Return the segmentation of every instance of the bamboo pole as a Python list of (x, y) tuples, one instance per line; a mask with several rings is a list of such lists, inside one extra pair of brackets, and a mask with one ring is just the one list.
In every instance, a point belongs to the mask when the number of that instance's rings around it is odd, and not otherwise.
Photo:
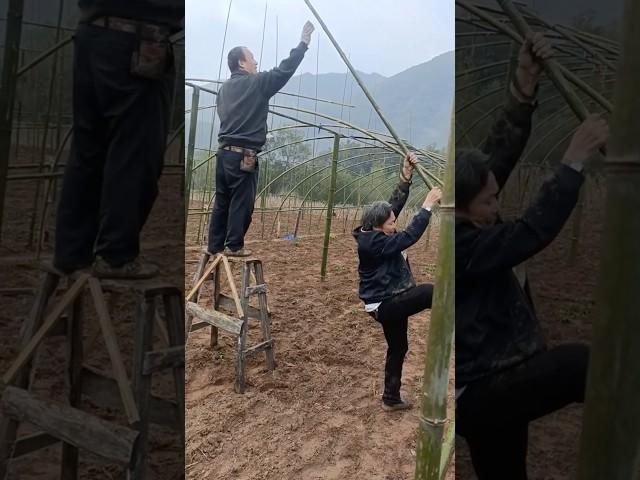
[(331, 175), (330, 186), (328, 194), (327, 209), (327, 215), (325, 229), (322, 261), (321, 268), (321, 281), (325, 280), (331, 229), (334, 199), (336, 187), (337, 167), (339, 151), (340, 137), (339, 135), (335, 135), (334, 140), (332, 160)]
[[(584, 120), (588, 115), (588, 111), (578, 96), (569, 85), (559, 67), (558, 61), (552, 59), (543, 60), (543, 64), (549, 77), (556, 87), (564, 97), (580, 120)], [(523, 38), (525, 38), (533, 32), (526, 21), (510, 0), (497, 0), (499, 4)]]
[(454, 327), (454, 299), (455, 293), (454, 258), (454, 204), (455, 200), (454, 193), (455, 178), (454, 165), (455, 135), (455, 115), (452, 107), (451, 124), (448, 146), (448, 159), (445, 175), (441, 211), (438, 256), (435, 277), (435, 288), (429, 326), (424, 367), (422, 394), (422, 402), (417, 439), (415, 480), (441, 480), (442, 446), (444, 430), (447, 420), (447, 407), (448, 377)]
[(609, 155), (604, 164), (607, 175), (607, 194), (602, 259), (593, 329), (593, 337), (588, 378), (578, 473), (578, 480), (620, 480), (637, 479), (640, 460), (640, 419), (637, 406), (640, 395), (640, 377), (634, 367), (640, 363), (640, 338), (638, 326), (638, 313), (640, 309), (640, 270), (637, 265), (640, 260), (640, 215), (640, 191), (637, 187), (640, 183), (640, 121), (638, 114), (640, 103), (636, 88), (640, 82), (640, 31), (635, 23), (640, 14), (640, 4), (634, 0), (625, 0), (622, 54), (618, 69), (619, 76), (615, 97), (615, 110), (612, 122)]
[[(46, 156), (48, 148), (49, 132), (51, 120), (51, 113), (54, 102), (54, 94), (58, 63), (58, 52), (56, 49), (52, 59), (47, 100), (47, 106), (44, 118), (43, 136), (41, 141), (40, 158), (38, 172), (42, 172), (46, 160)], [(30, 223), (29, 244), (31, 247), (35, 239), (35, 229), (38, 217), (38, 205), (42, 188), (42, 183), (38, 181), (33, 203), (33, 210)], [(58, 4), (58, 11), (56, 35), (55, 41), (58, 43), (61, 31), (60, 29), (64, 7), (64, 0), (60, 0)], [(40, 210), (44, 213), (46, 206), (47, 198), (44, 196)], [(44, 218), (42, 223), (44, 224)]]
[(366, 87), (358, 74), (346, 55), (337, 42), (324, 22), (310, 2), (310, 0), (304, 0), (306, 4), (321, 26), (352, 74), (354, 78), (378, 115), (391, 134), (398, 143), (403, 152), (407, 153), (408, 151), (393, 127), (388, 121)]
[(191, 113), (190, 118), (189, 136), (187, 150), (187, 156), (185, 182), (185, 230), (186, 232), (188, 221), (188, 212), (190, 204), (191, 183), (192, 181), (193, 159), (195, 144), (196, 132), (198, 116), (198, 109), (200, 90), (198, 86), (191, 84), (187, 84), (193, 88)]
[[(321, 103), (325, 103), (342, 107), (355, 108), (354, 105), (329, 100), (313, 97), (292, 93), (279, 91), (277, 95), (282, 95), (295, 97), (304, 99), (313, 100)], [(225, 82), (222, 80), (213, 80), (197, 78), (186, 78), (185, 81), (200, 82), (204, 82), (216, 84), (222, 84)], [(277, 130), (276, 128), (271, 131)]]
[(73, 35), (72, 35), (60, 41), (53, 46), (48, 50), (44, 52), (35, 58), (27, 64), (20, 67), (16, 72), (16, 76), (20, 77), (21, 76), (49, 57), (60, 49), (73, 41)]
[[(492, 26), (519, 43), (523, 43), (523, 38), (521, 34), (516, 32), (473, 5), (469, 4), (466, 0), (455, 0), (455, 3), (471, 13), (486, 21)], [(554, 61), (555, 69), (563, 75), (572, 83), (599, 103), (603, 108), (609, 112), (612, 110), (611, 103), (572, 72), (560, 64)], [(517, 10), (516, 15), (522, 18)]]
[(16, 73), (18, 68), (24, 0), (10, 0), (7, 12), (7, 20), (4, 45), (5, 45), (0, 87), (0, 240), (2, 236), (2, 230), (7, 177), (9, 163), (12, 135), (13, 108), (16, 89), (17, 77)]
[[(355, 69), (344, 52), (341, 48), (324, 22), (309, 0), (303, 0), (306, 4), (319, 23), (350, 71), (356, 81), (369, 101), (381, 120), (395, 140), (404, 154), (409, 152), (406, 146), (387, 119), (367, 88)], [(425, 174), (418, 170), (420, 177), (428, 184)], [(400, 171), (402, 171), (403, 159), (400, 163)]]

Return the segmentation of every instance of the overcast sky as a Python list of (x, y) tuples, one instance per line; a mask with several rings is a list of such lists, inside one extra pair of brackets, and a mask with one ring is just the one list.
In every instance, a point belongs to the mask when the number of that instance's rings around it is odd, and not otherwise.
[[(217, 79), (222, 55), (226, 60), (222, 62), (221, 77), (227, 78), (226, 54), (232, 46), (243, 45), (253, 51), (257, 61), (260, 56), (266, 2), (267, 12), (262, 59), (259, 70), (271, 69), (276, 61), (276, 38), (278, 42), (277, 57), (278, 61), (288, 55), (289, 50), (298, 44), (303, 23), (310, 19), (316, 27), (310, 48), (297, 73), (315, 73), (319, 46), (319, 73), (344, 72), (346, 67), (306, 5), (303, 0), (232, 0), (226, 42), (222, 51), (229, 0), (186, 0), (186, 77)], [(391, 76), (454, 48), (454, 13), (453, 0), (311, 0), (314, 6), (356, 68), (361, 71)], [(276, 36), (276, 18), (278, 27)]]

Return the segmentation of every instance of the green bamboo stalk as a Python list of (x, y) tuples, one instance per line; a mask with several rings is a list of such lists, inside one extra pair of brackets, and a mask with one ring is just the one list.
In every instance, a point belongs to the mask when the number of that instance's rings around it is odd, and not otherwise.
[[(279, 90), (278, 95), (282, 95), (295, 97), (303, 99), (313, 100), (321, 103), (325, 103), (342, 107), (355, 108), (355, 106), (353, 105), (339, 102), (313, 97), (292, 93), (280, 91)], [(222, 84), (225, 82), (222, 80), (218, 80), (198, 78), (186, 78), (185, 81), (202, 82), (218, 84)], [(275, 128), (270, 131), (277, 131), (279, 128)]]
[[(547, 74), (556, 87), (564, 97), (580, 120), (584, 120), (589, 113), (579, 97), (569, 85), (556, 60), (552, 59), (548, 59), (543, 61)], [(526, 21), (510, 0), (497, 0), (499, 4), (523, 38), (530, 34), (532, 31)]]
[[(304, 1), (321, 26), (350, 71), (356, 81), (369, 101), (381, 120), (395, 140), (404, 154), (409, 152), (405, 144), (400, 138), (393, 127), (387, 119), (360, 77), (344, 52), (341, 48), (324, 22), (309, 0)], [(423, 172), (417, 170), (421, 178), (429, 185), (426, 177)], [(404, 159), (400, 163), (400, 170), (402, 170)]]
[(441, 460), (440, 465), (440, 479), (444, 479), (449, 467), (455, 448), (455, 417), (450, 422), (449, 427), (447, 430), (446, 435), (443, 441), (442, 450)]
[(190, 85), (193, 89), (190, 122), (189, 137), (187, 149), (187, 160), (185, 168), (185, 233), (188, 225), (188, 212), (190, 205), (193, 162), (198, 114), (198, 110), (200, 90), (198, 86), (194, 85)]
[(605, 65), (611, 71), (615, 72), (615, 65), (605, 57), (602, 53), (597, 50), (592, 48), (580, 39), (569, 30), (564, 27), (560, 26), (551, 27), (551, 28), (577, 45), (598, 60), (601, 64)]
[[(611, 103), (594, 89), (572, 72), (560, 64), (554, 61), (554, 69), (589, 96), (595, 100), (606, 110), (611, 113), (612, 108)], [(507, 35), (519, 43), (523, 42), (522, 32), (518, 33), (513, 30), (465, 0), (455, 0), (455, 3), (488, 23), (499, 31)], [(578, 118), (582, 118), (578, 112), (582, 110), (575, 103), (571, 108), (578, 114)], [(524, 22), (521, 16), (517, 10), (513, 9), (509, 11), (515, 10), (515, 17), (519, 17)], [(567, 86), (566, 81), (562, 85)], [(525, 21), (525, 27), (528, 28)], [(567, 100), (568, 104), (571, 101)]]
[(446, 167), (441, 211), (438, 256), (435, 278), (435, 288), (427, 341), (423, 377), (422, 402), (417, 439), (415, 480), (440, 480), (441, 476), (442, 453), (444, 428), (447, 422), (447, 407), (448, 377), (454, 328), (454, 300), (455, 296), (454, 255), (454, 204), (455, 200), (454, 191), (455, 174), (454, 169), (455, 131), (455, 115), (452, 107), (450, 132), (448, 146), (448, 161)]
[[(54, 102), (54, 94), (58, 64), (58, 50), (53, 55), (50, 74), (47, 107), (44, 119), (44, 123), (43, 136), (41, 144), (38, 172), (41, 174), (45, 163), (48, 144), (51, 119), (51, 113)], [(35, 229), (39, 210), (43, 215), (46, 208), (47, 196), (42, 199), (40, 208), (38, 208), (42, 187), (42, 183), (38, 182), (34, 197), (33, 208), (30, 225), (29, 246), (33, 244), (36, 234)], [(60, 38), (62, 17), (64, 9), (64, 0), (59, 0), (56, 34), (55, 42), (58, 42)], [(41, 244), (36, 245), (36, 258), (39, 258)], [(42, 218), (41, 223), (44, 225), (45, 218)], [(45, 190), (49, 190), (48, 189), (45, 181)], [(41, 230), (40, 237), (44, 233)]]
[[(48, 58), (62, 48), (73, 41), (73, 35), (70, 36), (60, 41), (53, 46), (49, 49), (36, 57), (27, 64), (22, 66), (17, 70), (16, 75), (18, 77), (22, 76), (27, 72), (32, 69), (40, 63)], [(18, 3), (22, 3), (21, 1)]]
[(640, 270), (638, 266), (640, 259), (640, 215), (640, 191), (637, 187), (640, 183), (640, 117), (640, 98), (637, 94), (637, 87), (640, 82), (640, 32), (636, 24), (640, 14), (640, 4), (634, 0), (625, 0), (624, 23), (621, 59), (617, 70), (619, 74), (615, 97), (615, 108), (611, 126), (611, 138), (609, 144), (609, 155), (605, 162), (607, 177), (607, 193), (602, 260), (593, 329), (593, 336), (578, 473), (578, 480), (626, 480), (639, 478), (640, 452), (640, 418), (637, 407), (640, 396), (640, 378), (635, 367), (640, 363), (640, 341), (638, 315), (640, 308)]
[(13, 109), (17, 79), (16, 73), (18, 68), (24, 0), (9, 0), (5, 37), (4, 43), (5, 47), (0, 86), (0, 239), (2, 235), (3, 215), (12, 136)]
[(338, 160), (340, 139), (339, 135), (335, 135), (333, 149), (331, 173), (330, 188), (328, 193), (327, 210), (327, 215), (325, 227), (323, 251), (321, 270), (321, 281), (325, 281), (331, 228), (333, 211), (333, 207), (336, 187), (337, 167)]
[[(207, 162), (207, 165), (204, 179), (202, 189), (201, 203), (204, 207), (206, 196), (207, 186), (208, 182), (211, 177), (211, 162)], [(204, 216), (202, 216), (199, 221), (197, 233), (196, 238), (199, 243), (201, 236), (203, 226)]]
[(353, 66), (344, 52), (341, 48), (324, 22), (310, 2), (310, 0), (304, 0), (306, 4), (321, 26), (336, 49), (338, 53), (349, 69), (358, 84), (376, 112), (382, 121), (396, 141), (405, 154), (408, 152), (406, 147), (392, 126), (388, 121), (366, 87)]

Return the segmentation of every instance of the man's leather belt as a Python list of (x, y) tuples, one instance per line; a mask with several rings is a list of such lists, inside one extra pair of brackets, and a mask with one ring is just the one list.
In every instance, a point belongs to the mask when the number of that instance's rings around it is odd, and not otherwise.
[(228, 145), (221, 148), (228, 151), (232, 151), (237, 153), (241, 153), (243, 154), (247, 151), (250, 153), (258, 154), (257, 150), (248, 148), (234, 146)]
[(146, 22), (129, 19), (125, 18), (109, 16), (104, 16), (91, 21), (91, 25), (99, 26), (104, 28), (132, 33), (138, 33), (143, 28), (146, 30), (151, 30), (153, 34), (162, 37), (166, 37), (170, 35), (170, 29), (167, 27), (153, 24)]

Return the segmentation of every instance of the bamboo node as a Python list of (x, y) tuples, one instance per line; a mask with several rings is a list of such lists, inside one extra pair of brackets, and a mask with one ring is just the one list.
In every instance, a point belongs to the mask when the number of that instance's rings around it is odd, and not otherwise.
[(440, 204), (438, 207), (439, 210), (443, 212), (447, 212), (454, 211), (455, 209), (455, 204)]
[(439, 418), (434, 418), (420, 417), (420, 425), (422, 429), (426, 431), (432, 428), (438, 428), (444, 426), (448, 421), (447, 417), (443, 419)]

